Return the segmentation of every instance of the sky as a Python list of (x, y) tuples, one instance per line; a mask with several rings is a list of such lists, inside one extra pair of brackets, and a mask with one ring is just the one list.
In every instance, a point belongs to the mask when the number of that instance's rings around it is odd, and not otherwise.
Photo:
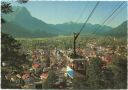
[[(97, 1), (29, 1), (28, 3), (24, 4), (14, 3), (13, 1), (13, 5), (26, 7), (28, 9), (32, 16), (37, 18), (49, 24), (57, 24), (69, 22), (75, 22), (79, 23), (81, 22), (85, 22), (85, 21), (94, 7)], [(91, 18), (89, 19), (88, 23), (97, 24), (102, 24), (102, 23), (113, 11), (115, 9), (123, 2), (115, 1), (101, 1), (95, 11)], [(127, 20), (127, 5), (126, 3), (121, 6), (121, 7), (105, 24), (106, 25), (113, 27), (115, 27), (121, 24), (122, 22)]]

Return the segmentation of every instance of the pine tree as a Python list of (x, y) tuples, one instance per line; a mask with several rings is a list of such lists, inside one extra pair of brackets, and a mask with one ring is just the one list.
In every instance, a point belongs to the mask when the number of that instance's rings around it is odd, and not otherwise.
[(114, 74), (110, 68), (106, 68), (104, 69), (103, 70), (103, 77), (102, 75), (103, 79), (103, 86), (101, 86), (105, 89), (110, 89), (114, 88), (114, 80), (113, 82), (114, 78)]
[[(10, 74), (10, 72), (12, 72), (14, 70), (18, 70), (16, 71), (21, 72), (22, 68), (21, 65), (27, 62), (28, 62), (26, 58), (26, 55), (20, 52), (23, 52), (21, 51), (20, 50), (21, 47), (20, 43), (16, 42), (18, 41), (14, 39), (14, 38), (7, 34), (3, 33), (1, 33), (1, 62), (2, 64), (5, 63), (8, 65), (6, 66), (2, 65), (1, 68), (1, 79), (2, 77), (1, 82), (2, 82), (1, 85), (2, 88), (21, 88), (19, 87), (18, 87), (11, 82), (5, 78), (6, 74)], [(1, 5), (1, 12), (5, 14), (7, 14), (13, 12), (11, 3), (7, 2), (2, 2)], [(2, 25), (7, 22), (1, 17), (1, 21)]]
[(121, 57), (118, 57), (114, 58), (114, 59), (110, 68), (111, 68), (111, 69), (114, 74), (114, 88), (117, 89), (126, 89), (127, 87), (127, 58), (125, 57), (126, 58)]
[(87, 67), (87, 71), (86, 74), (87, 72), (86, 80), (87, 78), (87, 83), (90, 89), (99, 89), (103, 88), (102, 85), (103, 87), (102, 83), (103, 85), (103, 80), (102, 75), (103, 77), (102, 67), (102, 63), (100, 59), (98, 58), (92, 58), (90, 61), (90, 63)]
[(43, 88), (46, 89), (51, 89), (56, 87), (53, 86), (56, 81), (57, 83), (58, 77), (55, 73), (55, 72), (51, 70), (50, 72), (49, 70), (48, 77), (44, 83), (43, 84)]

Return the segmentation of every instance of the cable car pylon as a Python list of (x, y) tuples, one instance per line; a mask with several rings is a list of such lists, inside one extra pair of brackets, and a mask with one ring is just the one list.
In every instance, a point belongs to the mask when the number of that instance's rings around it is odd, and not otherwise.
[(83, 30), (86, 25), (86, 24), (90, 18), (93, 14), (95, 10), (99, 4), (99, 1), (98, 1), (93, 9), (87, 19), (84, 23), (79, 32), (78, 33), (74, 33), (74, 44), (73, 42), (74, 46), (73, 50), (74, 48), (74, 56), (76, 56), (76, 41), (82, 30)]

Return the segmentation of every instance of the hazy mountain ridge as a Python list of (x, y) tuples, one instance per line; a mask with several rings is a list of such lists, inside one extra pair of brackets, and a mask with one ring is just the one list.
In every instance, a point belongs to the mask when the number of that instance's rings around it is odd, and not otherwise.
[[(69, 35), (73, 33), (74, 32), (79, 32), (79, 31), (81, 28), (83, 24), (84, 23), (76, 23), (72, 22), (70, 23), (59, 24), (53, 25), (53, 26), (61, 31), (61, 33)], [(87, 23), (85, 28), (83, 29), (82, 34), (86, 34), (90, 33), (90, 34), (94, 32), (100, 25), (101, 28), (101, 25), (97, 24), (93, 24), (95, 25), (88, 23)], [(96, 34), (100, 33), (98, 32), (102, 33), (107, 32), (113, 29), (112, 28), (112, 27), (107, 26), (103, 26), (102, 29), (103, 30), (97, 30), (97, 33)]]

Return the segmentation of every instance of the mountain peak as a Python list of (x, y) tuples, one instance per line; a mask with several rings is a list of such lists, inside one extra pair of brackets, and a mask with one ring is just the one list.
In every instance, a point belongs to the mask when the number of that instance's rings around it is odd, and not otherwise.
[(26, 7), (22, 7), (18, 6), (19, 7), (13, 7), (15, 11), (13, 11), (17, 14), (15, 15), (20, 15), (20, 14), (24, 16), (30, 16), (31, 15), (29, 11), (28, 11)]
[(27, 8), (19, 6), (13, 6), (12, 9), (13, 7), (13, 12), (8, 14), (2, 14), (2, 16), (5, 20), (5, 21), (9, 22), (14, 21), (16, 17), (18, 17), (22, 16), (23, 17), (24, 15), (24, 19), (26, 17), (30, 17), (31, 15), (29, 11), (28, 12)]

